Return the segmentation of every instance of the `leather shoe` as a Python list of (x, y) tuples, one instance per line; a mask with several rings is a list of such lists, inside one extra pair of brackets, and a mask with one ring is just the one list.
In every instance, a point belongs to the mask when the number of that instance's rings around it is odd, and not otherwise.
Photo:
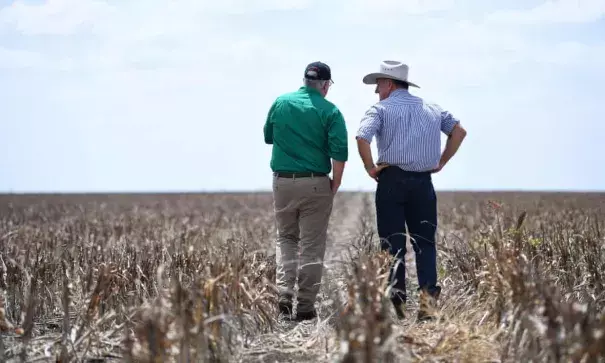
[(316, 310), (311, 310), (313, 311), (305, 312), (297, 312), (295, 321), (296, 320), (297, 321), (311, 320), (317, 317), (317, 313)]

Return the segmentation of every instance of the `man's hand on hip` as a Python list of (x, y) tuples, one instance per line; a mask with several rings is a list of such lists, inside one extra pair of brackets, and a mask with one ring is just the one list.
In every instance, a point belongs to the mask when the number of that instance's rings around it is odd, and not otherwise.
[(441, 171), (448, 162), (456, 153), (462, 142), (466, 136), (466, 130), (458, 123), (457, 123), (448, 137), (445, 148), (443, 152), (438, 166), (433, 172), (437, 172)]
[(431, 173), (437, 173), (443, 169), (444, 165), (441, 161), (438, 166), (436, 168), (431, 170)]
[(377, 164), (379, 165), (374, 165), (368, 168), (366, 168), (366, 170), (369, 176), (376, 181), (378, 181), (378, 176), (383, 169), (389, 166), (388, 164)]

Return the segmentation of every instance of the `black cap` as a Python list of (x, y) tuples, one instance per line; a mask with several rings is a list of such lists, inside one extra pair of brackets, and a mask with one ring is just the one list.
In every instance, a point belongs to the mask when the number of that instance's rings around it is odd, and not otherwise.
[(305, 70), (304, 78), (312, 80), (331, 80), (331, 72), (330, 68), (327, 64), (317, 61), (318, 62), (313, 62), (308, 65)]

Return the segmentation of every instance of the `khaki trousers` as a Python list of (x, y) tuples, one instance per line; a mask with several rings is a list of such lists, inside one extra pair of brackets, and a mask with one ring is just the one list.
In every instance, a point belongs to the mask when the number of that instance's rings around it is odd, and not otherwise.
[(298, 312), (309, 312), (314, 310), (314, 304), (320, 287), (323, 270), (323, 262), (326, 248), (327, 230), (332, 209), (334, 196), (330, 187), (329, 177), (281, 178), (273, 176), (273, 185), (274, 207), (277, 229), (277, 242), (276, 261), (277, 265), (276, 282), (279, 292), (280, 302), (291, 303), (294, 295), (294, 289), (298, 273)]

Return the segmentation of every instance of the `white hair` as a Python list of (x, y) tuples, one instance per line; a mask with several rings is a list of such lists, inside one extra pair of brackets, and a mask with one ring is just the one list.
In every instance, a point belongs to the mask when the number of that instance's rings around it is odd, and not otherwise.
[(330, 81), (326, 80), (316, 80), (306, 79), (305, 77), (304, 82), (305, 86), (317, 89), (321, 89)]

